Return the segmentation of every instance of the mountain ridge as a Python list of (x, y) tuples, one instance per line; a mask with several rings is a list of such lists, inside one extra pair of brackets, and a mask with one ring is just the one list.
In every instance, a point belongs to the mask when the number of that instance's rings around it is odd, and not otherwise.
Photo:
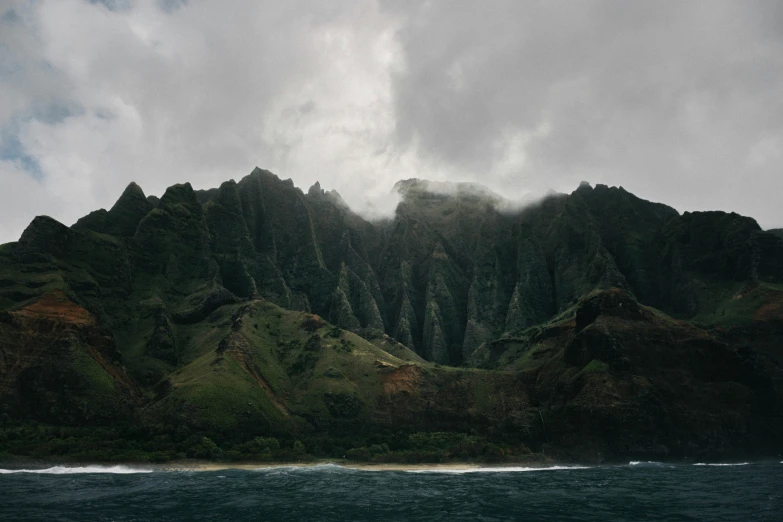
[[(14, 375), (0, 392), (0, 404), (9, 419), (34, 419), (46, 423), (104, 422), (100, 409), (113, 400), (126, 419), (170, 431), (178, 424), (228, 444), (256, 435), (305, 438), (323, 446), (341, 439), (344, 451), (396, 429), (471, 432), (505, 443), (508, 455), (544, 447), (572, 458), (598, 459), (645, 454), (734, 453), (775, 447), (764, 435), (780, 425), (783, 300), (783, 239), (746, 217), (722, 212), (685, 212), (641, 199), (621, 188), (582, 183), (572, 194), (552, 194), (529, 206), (512, 209), (474, 185), (440, 184), (414, 179), (400, 181), (401, 200), (392, 219), (369, 222), (351, 211), (336, 192), (323, 190), (317, 182), (306, 192), (258, 167), (238, 182), (230, 180), (213, 189), (195, 191), (189, 183), (173, 185), (157, 200), (131, 182), (111, 209), (92, 212), (68, 228), (48, 217), (36, 217), (17, 242), (0, 245), (0, 328), (8, 340), (0, 346), (0, 373)], [(85, 311), (102, 334), (79, 337), (83, 327), (58, 318), (48, 319), (36, 358), (20, 357), (32, 324), (21, 320), (42, 303), (56, 302)], [(86, 369), (93, 382), (116, 383), (101, 406), (79, 408), (64, 398)], [(609, 415), (580, 429), (576, 420), (598, 408)], [(93, 345), (108, 337), (119, 356), (107, 359)], [(605, 436), (625, 423), (637, 426), (629, 436)], [(677, 374), (703, 392), (688, 395)], [(693, 431), (708, 425), (715, 435), (694, 438)], [(50, 356), (56, 346), (68, 347), (60, 358)], [(738, 402), (725, 393), (729, 388), (746, 398)], [(493, 383), (491, 393), (481, 388), (481, 378)], [(735, 417), (718, 415), (722, 408), (736, 412)], [(650, 431), (657, 422), (669, 435)], [(682, 353), (682, 367), (668, 361)]]

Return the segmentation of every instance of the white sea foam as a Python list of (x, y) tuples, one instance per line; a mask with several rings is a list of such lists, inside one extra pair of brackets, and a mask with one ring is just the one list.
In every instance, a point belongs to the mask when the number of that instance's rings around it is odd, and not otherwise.
[(105, 474), (125, 474), (148, 473), (153, 473), (151, 469), (134, 468), (121, 465), (115, 466), (92, 466), (72, 467), (58, 466), (42, 469), (0, 469), (0, 474), (26, 473), (39, 474), (51, 474), (55, 475), (96, 473)]
[(727, 466), (742, 466), (749, 465), (749, 463), (747, 462), (743, 462), (741, 463), (696, 463), (693, 465), (698, 466), (716, 466), (720, 467)]
[(264, 466), (252, 469), (253, 471), (262, 472), (266, 472), (272, 474), (286, 474), (292, 472), (302, 472), (306, 473), (313, 472), (336, 472), (355, 471), (354, 469), (336, 464), (328, 463), (330, 464), (304, 465), (306, 466), (296, 465), (270, 466)]
[(562, 466), (540, 467), (507, 467), (488, 467), (466, 468), (434, 468), (403, 470), (410, 473), (439, 473), (454, 474), (477, 473), (495, 473), (518, 472), (543, 471), (574, 470), (589, 469), (589, 467), (579, 466)]
[(628, 465), (633, 468), (673, 468), (674, 466), (666, 463), (655, 461), (631, 461)]
[(252, 471), (266, 472), (270, 472), (272, 471), (277, 472), (281, 471), (283, 472), (294, 471), (304, 468), (304, 466), (282, 465), (284, 466), (262, 466), (257, 468), (253, 468)]

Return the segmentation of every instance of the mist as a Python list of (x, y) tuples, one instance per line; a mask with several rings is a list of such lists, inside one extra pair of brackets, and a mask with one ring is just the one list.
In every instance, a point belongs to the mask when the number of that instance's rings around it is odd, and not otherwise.
[(765, 228), (783, 226), (779, 197), (783, 190), (780, 166), (783, 159), (783, 8), (771, 2), (645, 3), (602, 1), (545, 3), (498, 1), (489, 8), (470, 2), (272, 2), (162, 1), (4, 0), (0, 8), (0, 243), (16, 240), (35, 215), (46, 214), (67, 224), (98, 208), (110, 208), (129, 181), (135, 181), (149, 194), (162, 194), (168, 185), (188, 181), (201, 190), (246, 175), (256, 165), (291, 179), (304, 190), (318, 180), (325, 190), (336, 190), (351, 208), (370, 220), (392, 215), (397, 202), (393, 187), (401, 179), (477, 183), (513, 202), (533, 201), (551, 191), (571, 193), (582, 180), (622, 187), (642, 198), (665, 203), (679, 210), (726, 210), (752, 216)]

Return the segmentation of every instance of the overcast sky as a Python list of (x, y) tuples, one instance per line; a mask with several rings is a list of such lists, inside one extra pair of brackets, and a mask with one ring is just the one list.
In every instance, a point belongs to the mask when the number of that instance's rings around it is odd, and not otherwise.
[(139, 183), (147, 194), (161, 195), (167, 185), (188, 180), (198, 189), (245, 176), (256, 165), (291, 179), (304, 190), (317, 180), (325, 189), (336, 189), (353, 208), (368, 215), (393, 209), (392, 184), (409, 177), (481, 183), (515, 200), (553, 190), (570, 193), (582, 180), (624, 187), (642, 198), (665, 202), (680, 210), (719, 209), (754, 216), (765, 229), (783, 224), (783, 2), (742, 0), (674, 2), (580, 1), (424, 1), (93, 0), (0, 0), (0, 243), (16, 239), (36, 214), (47, 214), (69, 225), (93, 209), (110, 207), (130, 180)]

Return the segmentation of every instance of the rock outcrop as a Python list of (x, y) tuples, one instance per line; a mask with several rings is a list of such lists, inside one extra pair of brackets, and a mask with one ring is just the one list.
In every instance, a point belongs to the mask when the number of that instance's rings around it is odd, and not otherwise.
[[(248, 177), (199, 192), (186, 183), (169, 187), (161, 198), (148, 197), (132, 182), (110, 210), (93, 212), (69, 228), (46, 216), (35, 217), (18, 242), (0, 246), (0, 401), (8, 415), (57, 423), (100, 422), (142, 414), (162, 426), (171, 420), (222, 433), (311, 433), (322, 429), (345, 436), (355, 430), (481, 430), (535, 448), (550, 447), (595, 459), (624, 455), (672, 456), (734, 454), (775, 445), (767, 435), (779, 430), (783, 324), (783, 238), (775, 231), (763, 231), (752, 218), (720, 212), (685, 213), (638, 198), (621, 188), (583, 184), (570, 195), (556, 194), (514, 211), (501, 198), (478, 186), (407, 180), (397, 185), (402, 198), (393, 219), (370, 223), (350, 211), (338, 194), (315, 185), (305, 193), (269, 172), (256, 168)], [(239, 323), (232, 315), (250, 307)]]
[(54, 291), (21, 308), (12, 311), (0, 312), (0, 395), (6, 414), (38, 421), (71, 424), (92, 424), (113, 420), (130, 418), (139, 395), (136, 386), (126, 375), (121, 364), (121, 356), (108, 332), (99, 327), (95, 317), (60, 291)]

